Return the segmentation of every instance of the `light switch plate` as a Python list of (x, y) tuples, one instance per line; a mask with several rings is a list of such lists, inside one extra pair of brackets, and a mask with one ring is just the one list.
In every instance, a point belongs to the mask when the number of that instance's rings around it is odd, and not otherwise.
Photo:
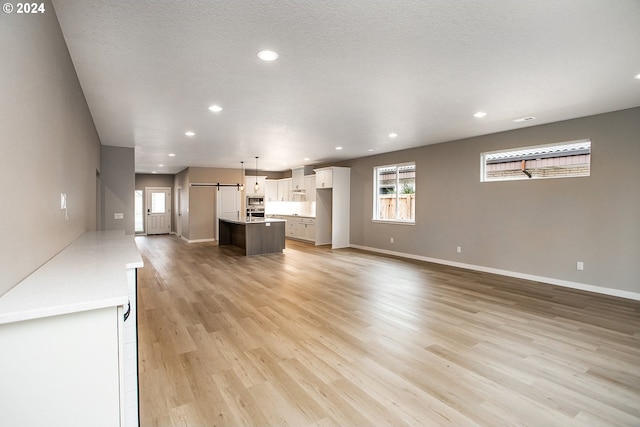
[(114, 219), (119, 220), (125, 219), (124, 218), (124, 214), (122, 213), (114, 213)]

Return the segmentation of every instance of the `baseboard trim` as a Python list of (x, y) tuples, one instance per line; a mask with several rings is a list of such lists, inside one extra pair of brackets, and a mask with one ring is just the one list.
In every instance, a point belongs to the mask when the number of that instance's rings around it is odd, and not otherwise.
[(634, 300), (640, 300), (640, 293), (632, 292), (610, 288), (597, 286), (575, 282), (511, 271), (476, 265), (422, 256), (360, 245), (350, 244), (351, 248), (411, 259), (435, 263), (455, 267), (500, 275), (534, 281), (575, 289)]
[(180, 237), (188, 243), (196, 243), (209, 242), (213, 242), (216, 240), (212, 238), (210, 239), (196, 239), (192, 240), (186, 239), (184, 236)]

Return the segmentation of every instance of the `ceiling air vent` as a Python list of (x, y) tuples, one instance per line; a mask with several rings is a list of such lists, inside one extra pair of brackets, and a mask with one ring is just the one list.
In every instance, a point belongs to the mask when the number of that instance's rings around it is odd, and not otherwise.
[(527, 116), (529, 117), (525, 117), (512, 120), (517, 123), (525, 122), (533, 120), (537, 119), (536, 118), (532, 116)]

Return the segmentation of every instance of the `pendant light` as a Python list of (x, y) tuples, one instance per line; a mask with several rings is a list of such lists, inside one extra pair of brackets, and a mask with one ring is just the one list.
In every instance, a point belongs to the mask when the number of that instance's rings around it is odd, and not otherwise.
[(260, 190), (260, 186), (258, 183), (257, 175), (258, 171), (258, 156), (255, 157), (256, 161), (255, 178), (254, 192), (256, 193)]
[(244, 171), (244, 161), (241, 161), (241, 178), (238, 185), (238, 191), (243, 191), (244, 189), (245, 174)]

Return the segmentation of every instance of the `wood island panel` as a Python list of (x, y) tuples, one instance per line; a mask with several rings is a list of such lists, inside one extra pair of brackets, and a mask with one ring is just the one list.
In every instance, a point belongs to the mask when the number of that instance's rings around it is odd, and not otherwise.
[(241, 248), (246, 256), (275, 253), (282, 253), (285, 246), (285, 227), (286, 221), (282, 220), (243, 221), (219, 219), (219, 245), (232, 245)]

